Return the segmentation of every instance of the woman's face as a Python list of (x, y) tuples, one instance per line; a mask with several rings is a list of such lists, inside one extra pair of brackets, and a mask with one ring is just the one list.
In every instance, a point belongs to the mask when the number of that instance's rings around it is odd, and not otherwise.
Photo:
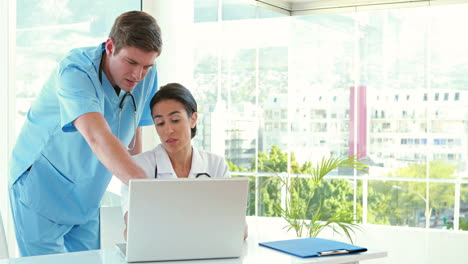
[(156, 129), (162, 143), (168, 153), (175, 153), (188, 150), (191, 148), (191, 128), (195, 128), (197, 117), (197, 112), (194, 113), (189, 117), (185, 107), (180, 102), (170, 99), (161, 101), (155, 104), (152, 109), (152, 114)]

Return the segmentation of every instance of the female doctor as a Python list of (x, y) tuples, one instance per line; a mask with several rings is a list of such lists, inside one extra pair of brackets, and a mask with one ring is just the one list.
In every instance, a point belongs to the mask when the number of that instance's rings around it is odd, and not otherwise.
[[(150, 102), (150, 107), (153, 120), (161, 143), (153, 149), (132, 157), (138, 165), (144, 169), (147, 178), (187, 178), (210, 177), (230, 177), (227, 165), (222, 157), (216, 155), (205, 151), (199, 150), (191, 145), (191, 140), (196, 134), (196, 122), (198, 117), (196, 101), (188, 89), (177, 83), (169, 83), (159, 89)], [(126, 226), (128, 213), (128, 186), (123, 184), (122, 187), (122, 207)], [(243, 239), (247, 239), (247, 225)], [(126, 227), (123, 235), (126, 240)]]

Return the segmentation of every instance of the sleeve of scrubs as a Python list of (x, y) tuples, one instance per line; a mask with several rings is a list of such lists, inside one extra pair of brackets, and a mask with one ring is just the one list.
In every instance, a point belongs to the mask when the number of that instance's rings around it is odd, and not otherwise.
[(58, 73), (57, 93), (60, 106), (61, 120), (61, 124), (63, 132), (72, 132), (77, 131), (72, 122), (81, 115), (92, 112), (96, 112), (103, 113), (102, 107), (98, 98), (96, 88), (88, 74), (76, 67), (66, 67)]
[(141, 119), (138, 126), (147, 126), (154, 125), (153, 119), (151, 115), (150, 103), (158, 88), (157, 87), (157, 81), (155, 81), (149, 97), (148, 98), (145, 104), (145, 106), (143, 110)]

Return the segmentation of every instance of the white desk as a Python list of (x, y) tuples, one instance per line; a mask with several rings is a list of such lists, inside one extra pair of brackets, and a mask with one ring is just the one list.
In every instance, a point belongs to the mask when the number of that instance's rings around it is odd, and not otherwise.
[[(293, 238), (290, 233), (282, 232), (281, 228), (277, 228), (278, 224), (277, 220), (257, 218), (248, 218), (249, 230), (249, 238), (244, 243), (243, 255), (241, 258), (188, 261), (154, 262), (160, 264), (224, 264), (260, 264), (264, 263), (273, 264), (349, 264), (360, 263), (358, 261), (386, 257), (388, 252), (377, 250), (371, 250), (358, 254), (312, 258), (299, 258), (267, 248), (259, 246), (257, 242), (261, 242)], [(126, 263), (119, 251), (116, 249), (108, 249), (61, 254), (21, 258), (0, 261), (0, 264), (104, 264), (120, 264)]]

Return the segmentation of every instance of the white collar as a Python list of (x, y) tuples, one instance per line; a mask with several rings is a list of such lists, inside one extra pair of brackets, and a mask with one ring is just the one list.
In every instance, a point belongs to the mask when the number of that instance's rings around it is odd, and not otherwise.
[[(160, 144), (155, 148), (156, 157), (156, 161), (158, 172), (158, 174), (169, 173), (176, 175), (168, 155), (162, 144)], [(192, 161), (190, 173), (189, 172), (189, 177), (195, 177), (194, 175), (201, 173), (206, 173), (206, 163), (203, 159), (200, 152), (196, 147), (192, 146)]]

